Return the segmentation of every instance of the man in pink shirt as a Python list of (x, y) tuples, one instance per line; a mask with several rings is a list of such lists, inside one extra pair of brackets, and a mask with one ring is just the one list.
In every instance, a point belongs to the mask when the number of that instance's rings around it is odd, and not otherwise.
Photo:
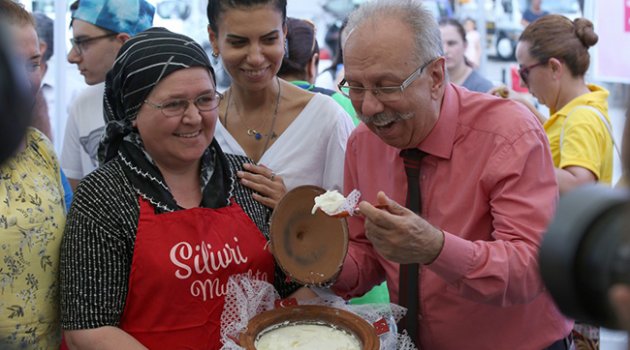
[[(386, 278), (392, 301), (398, 302), (399, 264), (419, 263), (419, 348), (425, 349), (497, 349), (569, 349), (572, 322), (561, 315), (546, 292), (538, 271), (537, 253), (543, 233), (555, 210), (558, 190), (546, 136), (537, 119), (520, 105), (485, 94), (474, 93), (449, 83), (445, 71), (439, 29), (430, 13), (422, 8), (419, 1), (373, 1), (363, 4), (349, 19), (344, 47), (345, 78), (339, 86), (350, 99), (363, 122), (352, 134), (347, 144), (344, 192), (360, 189), (363, 201), (359, 206), (362, 216), (349, 217), (351, 243), (342, 271), (332, 290), (345, 297), (361, 295)], [(404, 207), (407, 191), (407, 180), (400, 150), (417, 148), (429, 154), (421, 161), (420, 191), (422, 202), (419, 216)]]

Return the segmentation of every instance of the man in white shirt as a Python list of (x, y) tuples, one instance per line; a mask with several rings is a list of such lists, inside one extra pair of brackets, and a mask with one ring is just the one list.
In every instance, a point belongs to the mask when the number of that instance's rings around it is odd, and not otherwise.
[(72, 16), (71, 26), (73, 30), (72, 47), (68, 54), (68, 62), (76, 64), (89, 87), (76, 98), (70, 108), (61, 157), (61, 164), (74, 190), (82, 178), (98, 166), (97, 157), (98, 144), (104, 129), (103, 104), (104, 81), (122, 45), (132, 36), (151, 27), (155, 8), (145, 0), (129, 0), (125, 2), (105, 0), (79, 0), (71, 4)]

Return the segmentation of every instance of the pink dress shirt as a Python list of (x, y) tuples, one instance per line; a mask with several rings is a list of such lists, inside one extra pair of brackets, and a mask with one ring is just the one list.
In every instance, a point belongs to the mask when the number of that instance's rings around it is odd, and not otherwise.
[[(574, 323), (562, 316), (547, 293), (538, 272), (537, 252), (545, 229), (555, 210), (558, 190), (548, 143), (543, 129), (534, 116), (517, 103), (485, 94), (474, 93), (452, 85), (447, 85), (438, 123), (418, 148), (430, 154), (422, 161), (420, 186), (422, 197), (422, 216), (434, 226), (444, 231), (445, 239), (442, 251), (433, 263), (422, 266), (420, 286), (421, 304), (420, 336), (421, 348), (426, 350), (543, 349), (569, 334)], [(396, 202), (404, 204), (407, 190), (405, 173), (399, 150), (385, 144), (362, 123), (350, 137), (346, 152), (344, 189), (346, 193), (356, 188), (361, 191), (363, 200), (375, 203), (378, 191), (383, 191)], [(392, 301), (397, 303), (399, 265), (386, 260), (376, 252), (364, 235), (364, 219), (355, 216), (349, 218), (351, 244), (339, 278), (333, 289), (344, 297), (361, 295), (383, 280), (387, 280)]]

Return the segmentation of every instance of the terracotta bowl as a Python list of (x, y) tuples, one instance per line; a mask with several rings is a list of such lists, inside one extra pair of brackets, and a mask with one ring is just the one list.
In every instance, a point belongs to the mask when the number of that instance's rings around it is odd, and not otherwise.
[(250, 320), (248, 324), (247, 329), (240, 337), (240, 345), (248, 350), (256, 350), (255, 346), (256, 340), (268, 330), (276, 328), (274, 327), (287, 322), (289, 326), (293, 323), (298, 324), (310, 323), (327, 324), (347, 332), (356, 337), (359, 341), (363, 350), (380, 350), (380, 342), (373, 326), (359, 316), (344, 310), (325, 306), (309, 305), (301, 305), (292, 307), (275, 309), (261, 313)]
[(346, 220), (332, 217), (327, 215), (320, 210), (311, 213), (315, 197), (325, 192), (321, 187), (307, 185), (297, 187), (286, 193), (273, 211), (270, 224), (270, 248), (278, 264), (286, 274), (294, 280), (305, 285), (324, 285), (333, 280), (340, 270), (348, 249), (348, 230)]

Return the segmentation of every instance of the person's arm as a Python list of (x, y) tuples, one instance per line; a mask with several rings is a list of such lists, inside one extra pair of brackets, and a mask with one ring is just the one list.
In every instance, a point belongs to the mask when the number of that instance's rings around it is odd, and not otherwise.
[(121, 349), (130, 350), (148, 349), (140, 343), (134, 338), (122, 330), (115, 327), (106, 326), (98, 328), (82, 330), (68, 331), (64, 331), (64, 338), (70, 350), (119, 350)]
[(510, 89), (506, 85), (503, 85), (492, 88), (487, 92), (498, 97), (508, 98), (518, 102), (524, 105), (528, 110), (534, 114), (541, 124), (544, 124), (547, 119), (547, 117), (540, 113), (536, 108), (527, 98), (520, 94)]
[(76, 191), (79, 182), (82, 177), (81, 156), (81, 146), (79, 138), (79, 132), (75, 117), (76, 119), (74, 108), (69, 108), (69, 116), (66, 123), (66, 127), (64, 137), (60, 159), (61, 166), (71, 186), (73, 191)]
[(604, 174), (604, 164), (612, 164), (613, 142), (609, 131), (598, 115), (594, 111), (584, 108), (577, 108), (569, 113), (562, 125), (560, 145), (560, 160), (556, 174), (560, 188), (560, 193), (563, 194), (579, 186), (599, 181)]
[(597, 177), (589, 170), (585, 168), (577, 166), (571, 166), (564, 168), (555, 168), (556, 176), (558, 181), (560, 194), (566, 193), (574, 189), (579, 186), (590, 183), (593, 183), (597, 181)]
[[(104, 332), (96, 330), (110, 330), (118, 326), (124, 309), (136, 227), (139, 214), (139, 206), (131, 189), (125, 190), (127, 185), (115, 181), (121, 174), (112, 172), (104, 174), (100, 172), (86, 179), (76, 192), (71, 209), (68, 215), (60, 252), (61, 318), (62, 326), (78, 349), (92, 349), (91, 346), (102, 345)], [(113, 341), (121, 340), (110, 333)], [(108, 182), (110, 186), (101, 186)], [(118, 349), (127, 348), (121, 345)]]
[(428, 267), (443, 278), (453, 290), (463, 297), (474, 301), (493, 304), (499, 306), (511, 306), (529, 302), (545, 291), (538, 269), (538, 251), (542, 237), (554, 213), (558, 197), (558, 190), (546, 135), (540, 126), (535, 127), (530, 120), (527, 126), (520, 123), (513, 125), (519, 129), (530, 128), (512, 142), (506, 142), (498, 145), (489, 158), (479, 182), (487, 190), (489, 211), (492, 220), (488, 239), (472, 241), (461, 238), (457, 233), (444, 231), (444, 245), (438, 257)]

